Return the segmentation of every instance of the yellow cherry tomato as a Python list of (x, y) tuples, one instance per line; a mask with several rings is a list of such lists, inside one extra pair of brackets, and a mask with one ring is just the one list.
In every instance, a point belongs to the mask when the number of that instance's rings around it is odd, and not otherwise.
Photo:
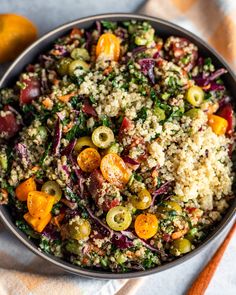
[(120, 54), (120, 42), (119, 40), (114, 34), (110, 33), (105, 33), (101, 35), (98, 41), (96, 48), (96, 57), (99, 58), (107, 58), (111, 60), (118, 61)]
[(158, 220), (156, 216), (156, 215), (148, 213), (144, 214), (139, 214), (135, 220), (135, 224), (134, 225), (136, 234), (142, 239), (148, 239), (152, 237), (157, 233), (158, 229)]
[(36, 191), (33, 191), (29, 192), (27, 200), (27, 205), (29, 212), (32, 217), (40, 218), (42, 219), (46, 217), (51, 211), (54, 203), (55, 202), (55, 198), (52, 196), (44, 192)]
[(131, 174), (130, 170), (129, 170), (125, 164), (125, 163), (121, 157), (114, 153), (112, 153), (105, 155), (102, 159), (100, 167), (100, 168), (104, 178), (109, 182), (113, 184), (118, 187), (122, 187), (126, 184), (127, 184), (130, 178)]
[(137, 209), (144, 210), (150, 207), (151, 203), (152, 203), (152, 199), (151, 195), (148, 190), (144, 188), (136, 195), (131, 197), (130, 202), (131, 200), (132, 205)]
[(219, 116), (211, 114), (211, 115), (208, 116), (208, 124), (212, 129), (215, 134), (220, 135), (224, 135), (226, 132), (228, 125), (228, 124), (227, 120)]
[(15, 192), (17, 199), (21, 201), (26, 201), (28, 196), (28, 193), (32, 191), (36, 191), (36, 184), (34, 178), (35, 177), (30, 177), (30, 178), (19, 184), (16, 189)]
[(99, 153), (96, 149), (92, 148), (86, 148), (78, 155), (77, 160), (78, 164), (83, 171), (87, 172), (91, 172), (97, 168), (98, 168), (101, 162), (101, 157)]

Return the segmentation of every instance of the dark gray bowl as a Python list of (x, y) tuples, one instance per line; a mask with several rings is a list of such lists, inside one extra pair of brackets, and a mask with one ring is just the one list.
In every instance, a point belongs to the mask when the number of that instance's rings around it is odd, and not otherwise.
[[(148, 20), (158, 32), (160, 36), (164, 36), (175, 35), (185, 37), (192, 41), (197, 45), (202, 56), (210, 56), (217, 67), (224, 67), (229, 71), (224, 77), (224, 81), (231, 94), (236, 94), (236, 78), (234, 74), (222, 57), (206, 43), (193, 34), (182, 28), (176, 25), (160, 19), (141, 15), (116, 13), (117, 14), (107, 14), (89, 17), (77, 20), (61, 26), (43, 36), (23, 52), (12, 64), (6, 72), (0, 82), (0, 87), (10, 86), (17, 78), (28, 63), (32, 63), (37, 56), (48, 49), (52, 44), (55, 39), (68, 33), (70, 29), (76, 26), (83, 28), (88, 28), (97, 20), (101, 20), (122, 21), (134, 19), (137, 20)], [(64, 270), (74, 274), (93, 278), (108, 279), (134, 278), (149, 275), (169, 269), (184, 262), (202, 251), (202, 249), (220, 234), (226, 226), (235, 216), (236, 203), (236, 199), (234, 199), (224, 217), (218, 225), (199, 247), (182, 257), (158, 267), (154, 268), (150, 270), (116, 274), (110, 272), (90, 270), (85, 269), (75, 266), (56, 257), (42, 252), (29, 240), (27, 238), (24, 233), (19, 230), (14, 224), (8, 209), (6, 206), (0, 206), (0, 217), (9, 230), (23, 243), (36, 254)]]

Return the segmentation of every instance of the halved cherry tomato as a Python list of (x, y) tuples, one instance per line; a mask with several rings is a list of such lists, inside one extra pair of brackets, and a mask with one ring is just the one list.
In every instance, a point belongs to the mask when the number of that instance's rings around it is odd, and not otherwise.
[(119, 40), (114, 34), (110, 33), (105, 33), (101, 35), (98, 41), (96, 48), (96, 55), (97, 59), (99, 57), (104, 58), (102, 57), (108, 58), (111, 60), (118, 61), (120, 54), (120, 42)]
[(30, 78), (28, 79), (24, 79), (21, 81), (25, 84), (25, 88), (20, 90), (20, 103), (23, 104), (30, 104), (32, 101), (33, 100), (39, 97), (41, 92), (40, 89), (40, 83), (38, 79), (34, 78)]
[(223, 135), (225, 134), (228, 127), (228, 123), (227, 120), (219, 116), (215, 115), (209, 115), (208, 118), (208, 124), (212, 129), (215, 134), (219, 135)]
[(130, 178), (131, 174), (131, 172), (127, 167), (125, 163), (121, 157), (114, 153), (111, 153), (104, 156), (101, 162), (100, 168), (104, 178), (109, 182), (117, 186), (118, 187), (122, 187), (126, 184), (127, 184)]
[(98, 168), (101, 162), (101, 157), (98, 151), (94, 148), (86, 148), (78, 155), (77, 160), (78, 164), (83, 171), (87, 172), (91, 172), (97, 168)]
[(18, 131), (19, 129), (19, 125), (17, 122), (17, 120), (15, 114), (10, 110), (8, 105), (6, 105), (3, 110), (5, 111), (3, 112), (8, 112), (8, 113), (1, 115), (0, 113), (0, 133), (5, 135), (3, 136), (8, 139), (9, 138), (13, 137)]
[(32, 191), (36, 191), (36, 184), (34, 178), (35, 177), (30, 177), (30, 178), (26, 180), (17, 186), (16, 190), (15, 191), (17, 199), (21, 201), (26, 201), (28, 197), (28, 193)]
[(156, 215), (148, 213), (144, 214), (139, 214), (135, 220), (135, 225), (134, 223), (136, 235), (137, 234), (141, 239), (148, 239), (152, 237), (157, 233), (158, 229), (158, 220), (156, 216)]
[(44, 192), (36, 191), (32, 191), (28, 193), (27, 204), (28, 209), (31, 216), (38, 218), (44, 218), (51, 212), (53, 205), (55, 201), (55, 197), (52, 196)]
[(40, 233), (41, 232), (43, 231), (46, 226), (50, 221), (52, 217), (52, 215), (50, 213), (43, 218), (40, 218), (31, 216), (29, 212), (24, 215), (24, 218), (29, 225), (36, 231)]
[(221, 117), (228, 121), (228, 128), (227, 126), (226, 133), (229, 135), (231, 135), (233, 131), (233, 109), (231, 104), (227, 104), (221, 108), (220, 109), (217, 114)]

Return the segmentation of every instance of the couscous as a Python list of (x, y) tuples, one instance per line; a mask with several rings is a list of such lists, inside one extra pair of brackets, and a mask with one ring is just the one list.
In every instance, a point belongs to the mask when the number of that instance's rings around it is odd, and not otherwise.
[(57, 40), (49, 51), (40, 55), (35, 63), (28, 65), (13, 87), (0, 90), (0, 204), (8, 206), (17, 227), (21, 230), (42, 250), (81, 267), (119, 272), (149, 269), (172, 260), (191, 251), (202, 242), (217, 221), (221, 219), (233, 196), (233, 181), (234, 119), (230, 96), (222, 80), (226, 69), (216, 69), (210, 58), (200, 56), (196, 45), (186, 39), (175, 36), (164, 38), (146, 22), (131, 21), (118, 23), (104, 21), (98, 22), (89, 30), (75, 28), (67, 35)]

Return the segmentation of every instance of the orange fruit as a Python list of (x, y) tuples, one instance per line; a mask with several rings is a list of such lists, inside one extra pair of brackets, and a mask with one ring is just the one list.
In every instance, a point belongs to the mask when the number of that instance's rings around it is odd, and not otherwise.
[(37, 36), (37, 30), (34, 24), (25, 17), (13, 14), (0, 14), (0, 63), (6, 62), (14, 59), (29, 45), (36, 40)]

